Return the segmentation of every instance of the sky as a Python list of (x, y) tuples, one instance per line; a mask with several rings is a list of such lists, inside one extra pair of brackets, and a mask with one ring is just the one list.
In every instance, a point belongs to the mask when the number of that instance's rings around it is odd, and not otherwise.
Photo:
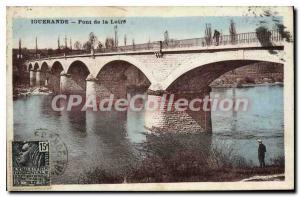
[[(13, 22), (13, 47), (17, 49), (19, 39), (22, 39), (22, 47), (31, 48), (35, 48), (35, 38), (37, 37), (39, 49), (52, 48), (56, 49), (58, 37), (60, 37), (60, 42), (63, 46), (65, 35), (69, 39), (71, 36), (73, 45), (77, 41), (83, 43), (87, 41), (90, 32), (94, 32), (100, 42), (104, 43), (106, 37), (114, 37), (114, 28), (115, 24), (93, 24), (93, 20), (108, 20), (115, 19), (126, 20), (126, 24), (118, 24), (118, 38), (119, 46), (124, 45), (124, 36), (126, 33), (127, 41), (127, 45), (131, 44), (134, 37), (135, 44), (146, 43), (150, 40), (153, 41), (164, 40), (164, 31), (168, 30), (170, 39), (178, 39), (197, 38), (204, 37), (205, 27), (205, 23), (210, 23), (213, 31), (216, 29), (225, 35), (229, 35), (229, 28), (230, 20), (233, 20), (236, 25), (236, 29), (237, 33), (254, 32), (257, 27), (261, 25), (261, 20), (265, 21), (264, 25), (271, 29), (275, 26), (270, 17), (248, 17), (244, 16), (232, 17), (216, 17), (212, 16), (206, 17), (200, 16), (198, 17), (125, 17), (127, 18), (115, 17), (111, 18), (107, 17), (62, 18), (37, 18), (40, 19), (66, 19), (77, 23), (65, 24), (31, 24), (31, 18), (15, 18)], [(92, 20), (92, 24), (78, 24), (78, 20)]]

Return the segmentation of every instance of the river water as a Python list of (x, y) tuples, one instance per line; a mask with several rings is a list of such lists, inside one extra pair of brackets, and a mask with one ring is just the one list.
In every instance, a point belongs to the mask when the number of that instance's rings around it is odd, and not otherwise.
[[(57, 133), (65, 144), (68, 151), (68, 161), (66, 169), (63, 175), (52, 178), (52, 183), (77, 183), (80, 175), (99, 166), (109, 171), (122, 171), (126, 169), (135, 161), (139, 151), (138, 146), (144, 143), (147, 139), (144, 134), (145, 130), (144, 125), (144, 112), (54, 112), (51, 108), (51, 96), (33, 96), (29, 97), (25, 97), (14, 100), (14, 140), (23, 140), (34, 139), (34, 132), (38, 130), (42, 129), (49, 133)], [(231, 147), (237, 155), (242, 156), (250, 165), (258, 165), (257, 154), (257, 138), (262, 139), (267, 148), (266, 161), (267, 164), (277, 157), (284, 156), (283, 115), (283, 87), (280, 85), (268, 85), (264, 86), (252, 87), (235, 89), (229, 88), (213, 88), (211, 94), (218, 94), (224, 98), (230, 98), (234, 96), (241, 98), (248, 98), (250, 104), (248, 110), (243, 112), (224, 112), (218, 111), (212, 112), (212, 122), (213, 132), (211, 136), (211, 142), (213, 146), (221, 146)], [(190, 140), (196, 140), (199, 138), (194, 138)]]

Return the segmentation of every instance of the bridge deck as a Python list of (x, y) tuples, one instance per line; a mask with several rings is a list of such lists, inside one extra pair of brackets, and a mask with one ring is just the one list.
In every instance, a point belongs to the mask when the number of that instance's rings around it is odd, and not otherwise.
[(36, 60), (57, 59), (66, 58), (95, 56), (102, 56), (123, 55), (146, 54), (157, 52), (172, 53), (185, 52), (189, 53), (193, 52), (212, 52), (221, 50), (225, 50), (252, 49), (265, 48), (276, 49), (281, 50), (283, 45), (283, 38), (278, 30), (274, 30), (259, 34), (255, 32), (244, 33), (233, 35), (221, 35), (218, 42), (214, 39), (205, 37), (203, 38), (198, 38), (179, 40), (160, 41), (142, 44), (123, 46), (108, 49), (106, 48), (97, 49), (92, 52), (82, 51), (72, 51), (68, 53), (61, 53), (45, 56), (41, 55), (37, 58), (31, 60)]

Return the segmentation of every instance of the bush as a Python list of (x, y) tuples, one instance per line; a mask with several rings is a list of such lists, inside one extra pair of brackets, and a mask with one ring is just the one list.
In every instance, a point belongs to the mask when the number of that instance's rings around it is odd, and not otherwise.
[(283, 82), (283, 78), (281, 77), (275, 77), (274, 81), (275, 79), (275, 82)]
[(159, 135), (145, 134), (147, 141), (139, 145), (141, 162), (137, 165), (128, 170), (124, 170), (124, 174), (119, 174), (108, 172), (100, 168), (91, 170), (80, 177), (79, 183), (121, 183), (125, 182), (136, 183), (174, 182), (225, 181), (233, 181), (258, 174), (267, 174), (283, 172), (282, 165), (284, 165), (284, 157), (279, 157), (273, 160), (273, 166), (263, 169), (255, 167), (243, 157), (237, 155), (233, 147), (220, 140), (216, 142), (212, 146), (212, 136), (208, 134), (172, 134), (168, 133)]
[(278, 156), (272, 159), (271, 160), (271, 165), (275, 166), (282, 167), (284, 168), (285, 164), (285, 160), (284, 156)]
[(114, 174), (105, 170), (100, 167), (87, 171), (79, 177), (78, 183), (81, 184), (95, 184), (112, 183), (121, 183), (124, 181), (123, 177), (116, 174)]
[(247, 76), (244, 78), (244, 80), (247, 84), (248, 83), (254, 84), (255, 83), (255, 79), (251, 77)]

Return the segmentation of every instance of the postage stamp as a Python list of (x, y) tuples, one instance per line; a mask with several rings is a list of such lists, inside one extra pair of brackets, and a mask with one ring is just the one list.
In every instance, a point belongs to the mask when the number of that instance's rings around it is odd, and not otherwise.
[(50, 178), (49, 174), (50, 170), (49, 159), (49, 143), (45, 141), (27, 141), (23, 142), (17, 141), (12, 142), (12, 146), (13, 176), (13, 186), (46, 186), (50, 184)]
[(51, 162), (50, 169), (50, 174), (51, 178), (55, 178), (54, 177), (63, 175), (64, 172), (67, 166), (68, 160), (68, 151), (67, 147), (60, 137), (59, 134), (55, 133), (50, 133), (45, 130), (40, 129), (34, 132), (34, 136), (35, 138), (43, 140), (47, 139), (49, 143), (50, 147), (49, 149), (50, 159), (50, 164)]
[(9, 191), (79, 191), (89, 190), (106, 191), (185, 191), (206, 190), (294, 190), (294, 146), (294, 7), (89, 7), (22, 7), (7, 7), (7, 187)]

